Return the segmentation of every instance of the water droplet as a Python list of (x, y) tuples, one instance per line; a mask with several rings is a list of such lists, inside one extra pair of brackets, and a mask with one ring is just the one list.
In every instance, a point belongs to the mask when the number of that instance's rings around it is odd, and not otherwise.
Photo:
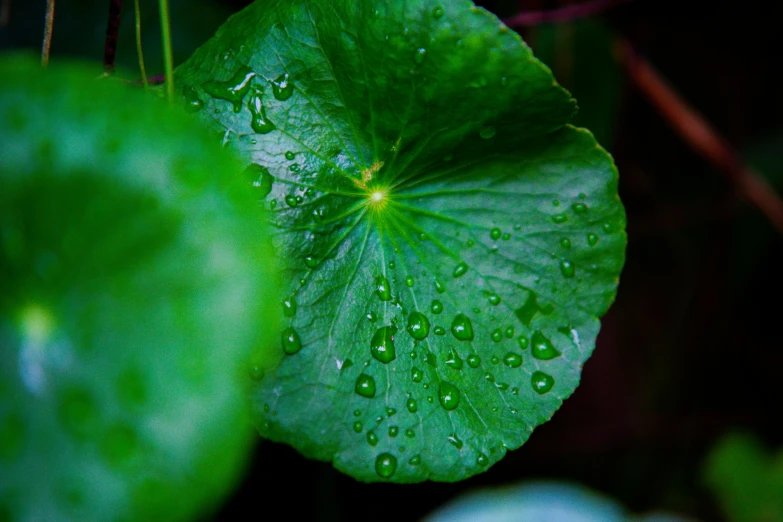
[(438, 336), (442, 336), (445, 335), (446, 331), (445, 328), (444, 328), (440, 326), (436, 326), (433, 331), (434, 331), (434, 334)]
[(611, 224), (609, 223), (604, 223), (602, 227), (605, 232), (608, 233), (612, 232), (613, 228)]
[(263, 199), (271, 192), (274, 180), (267, 168), (257, 164), (250, 164), (242, 174), (251, 182), (252, 186), (256, 188), (260, 198)]
[(273, 210), (276, 208), (277, 204), (277, 200), (272, 200), (270, 203), (270, 209)]
[(497, 356), (492, 356), (490, 359), (491, 364), (495, 365), (499, 363), (500, 361), (499, 357)]
[(384, 364), (387, 364), (395, 359), (396, 355), (394, 341), (394, 335), (397, 331), (397, 328), (393, 326), (385, 326), (376, 330), (370, 342), (370, 349), (372, 357)]
[(437, 7), (433, 8), (432, 13), (433, 18), (438, 19), (442, 17), (444, 13), (444, 10), (442, 6), (435, 6)]
[(443, 306), (442, 302), (436, 299), (437, 300), (433, 300), (431, 306), (431, 310), (433, 314), (440, 314), (443, 310)]
[(508, 233), (504, 233), (502, 237), (503, 240), (506, 241), (510, 240), (511, 239), (511, 235)]
[(488, 300), (489, 302), (492, 306), (496, 306), (501, 303), (501, 298), (496, 294), (493, 293), (488, 296)]
[(285, 158), (290, 161), (295, 159), (295, 154), (291, 151), (286, 151), (285, 154)]
[(406, 437), (410, 438), (414, 438), (415, 436), (415, 432), (411, 429), (407, 429), (405, 432)]
[(519, 392), (519, 388), (517, 387), (513, 387), (511, 390), (512, 395), (518, 395)]
[(545, 360), (549, 360), (560, 356), (561, 354), (553, 345), (549, 339), (540, 331), (535, 331), (532, 336), (532, 342), (531, 353), (536, 359)]
[(560, 243), (560, 244), (563, 248), (570, 249), (572, 246), (570, 239), (566, 238), (561, 238)]
[(578, 214), (582, 214), (586, 212), (588, 210), (588, 206), (586, 204), (582, 203), (574, 203), (572, 206), (573, 211)]
[(291, 327), (284, 329), (281, 336), (282, 340), (282, 345), (283, 349), (286, 354), (291, 355), (297, 353), (302, 347), (300, 338), (297, 332)]
[(260, 381), (264, 375), (264, 371), (261, 365), (252, 365), (249, 369), (249, 375), (251, 379), (255, 381)]
[(420, 312), (414, 311), (409, 316), (406, 330), (415, 340), (423, 340), (427, 338), (430, 330), (430, 323), (427, 317)]
[(513, 368), (517, 368), (522, 365), (523, 360), (521, 355), (512, 352), (508, 352), (503, 359), (503, 363), (507, 366)]
[(348, 358), (343, 361), (343, 362), (339, 369), (342, 371), (347, 369), (353, 366), (354, 365), (353, 361), (349, 358)]
[(463, 447), (463, 443), (456, 434), (450, 434), (447, 439), (449, 443), (450, 443), (454, 446), (460, 451)]
[(388, 265), (389, 269), (393, 269), (392, 270), (396, 268), (396, 265), (394, 261), (389, 261)]
[(282, 302), (283, 311), (284, 317), (294, 317), (296, 313), (297, 309), (297, 304), (296, 299), (294, 295), (293, 295), (288, 298)]
[(304, 259), (305, 265), (309, 268), (314, 268), (318, 265), (318, 261), (315, 257), (311, 256), (306, 256)]
[(435, 286), (436, 291), (441, 294), (445, 292), (446, 290), (445, 286), (438, 280), (436, 279), (434, 284)]
[(241, 111), (242, 101), (249, 91), (251, 87), (251, 81), (257, 75), (248, 67), (242, 66), (229, 81), (209, 81), (202, 84), (203, 90), (213, 97), (226, 100), (232, 103), (235, 114)]
[(480, 365), (481, 361), (480, 357), (476, 354), (470, 354), (467, 358), (467, 362), (470, 367), (472, 368), (476, 368)]
[(456, 265), (456, 266), (453, 272), (453, 276), (454, 278), (458, 278), (464, 275), (468, 270), (468, 266), (465, 262), (461, 262)]
[(422, 381), (423, 377), (423, 371), (416, 367), (413, 367), (411, 371), (411, 378), (414, 382), (418, 383)]
[(447, 360), (446, 358), (445, 364), (449, 367), (455, 370), (461, 370), (463, 367), (463, 361), (455, 350), (451, 349), (447, 355)]
[(503, 337), (502, 331), (499, 327), (491, 333), (491, 337), (494, 342), (499, 342), (501, 341)]
[(394, 416), (392, 415), (396, 414), (396, 409), (387, 406), (385, 409), (386, 415), (389, 417)]
[(566, 214), (556, 214), (551, 217), (553, 222), (557, 224), (561, 224), (567, 222), (568, 218)]
[(293, 195), (287, 195), (286, 197), (285, 195), (285, 200), (286, 204), (290, 207), (295, 207), (299, 204), (298, 203), (295, 196)]
[(504, 334), (508, 339), (512, 339), (514, 335), (515, 331), (514, 327), (512, 326), (510, 326), (505, 329)]
[(428, 235), (426, 233), (422, 232), (418, 234), (419, 240), (424, 241), (427, 239), (428, 239)]
[(405, 279), (405, 283), (409, 288), (414, 286), (414, 280), (412, 276), (408, 275)]
[(388, 430), (388, 435), (393, 438), (397, 436), (399, 432), (399, 428), (396, 426), (390, 426)]
[(544, 315), (549, 315), (554, 311), (554, 307), (551, 305), (540, 306), (537, 302), (537, 293), (530, 291), (523, 306), (515, 310), (514, 312), (518, 319), (525, 325), (529, 326), (531, 321), (536, 314), (541, 313)]
[(428, 51), (424, 48), (418, 48), (415, 53), (414, 55), (414, 59), (417, 64), (422, 64), (426, 56), (427, 52)]
[(534, 391), (539, 394), (544, 394), (550, 391), (554, 385), (555, 382), (553, 377), (540, 371), (536, 371), (532, 374), (531, 383)]
[(448, 411), (453, 410), (459, 405), (460, 399), (460, 392), (455, 386), (445, 381), (441, 381), (439, 387), (438, 398), (443, 408)]
[(492, 240), (497, 240), (501, 238), (502, 232), (499, 228), (493, 228), (490, 232), (490, 236)]
[(476, 459), (476, 464), (482, 467), (486, 467), (489, 463), (489, 461), (486, 455), (482, 453), (479, 453)]
[(575, 267), (572, 262), (563, 259), (560, 263), (560, 270), (563, 276), (567, 278), (573, 278), (575, 275)]
[(493, 138), (496, 134), (496, 128), (493, 126), (484, 126), (480, 128), (479, 133), (480, 137), (484, 139), (489, 139)]
[[(425, 362), (431, 366), (433, 367), (437, 367), (437, 360), (434, 354), (428, 351), (425, 354)], [(428, 387), (425, 383), (425, 389)]]
[(558, 207), (559, 207), (561, 203), (560, 202), (559, 200), (553, 200), (552, 202), (553, 206)]
[(468, 239), (466, 243), (467, 247), (471, 248), (475, 245), (475, 241), (472, 239)]
[(381, 276), (377, 276), (375, 279), (376, 293), (381, 301), (390, 301), (392, 298), (390, 286), (388, 281), (385, 277)]
[(484, 375), (485, 380), (489, 382), (493, 383), (495, 382), (495, 378), (493, 374), (489, 372), (486, 372)]
[(273, 95), (278, 101), (287, 101), (293, 94), (294, 90), (294, 86), (288, 74), (284, 73), (276, 78), (272, 83)]
[(417, 412), (417, 403), (415, 399), (413, 398), (408, 398), (406, 405), (407, 408), (409, 412), (413, 413)]
[(462, 341), (472, 341), (474, 338), (474, 333), (471, 320), (463, 314), (458, 314), (452, 322), (451, 331), (456, 339)]
[(599, 240), (599, 236), (597, 234), (593, 233), (588, 233), (587, 236), (587, 240), (589, 245), (591, 246), (595, 246)]
[(393, 476), (396, 470), (397, 465), (397, 461), (396, 457), (389, 453), (382, 453), (376, 457), (375, 468), (376, 472), (380, 477), (388, 479)]
[(415, 455), (409, 459), (408, 463), (413, 466), (417, 466), (421, 463), (421, 459), (420, 455)]
[(276, 125), (269, 120), (266, 116), (262, 100), (262, 91), (255, 89), (248, 102), (248, 107), (251, 113), (251, 126), (256, 133), (261, 134), (266, 134), (276, 129)]
[(203, 102), (198, 95), (197, 91), (191, 86), (184, 86), (182, 93), (185, 100), (185, 111), (189, 113), (195, 112), (203, 108)]
[(363, 397), (368, 398), (374, 398), (376, 391), (376, 384), (374, 378), (366, 374), (362, 373), (357, 377), (355, 385), (355, 393)]
[(374, 323), (377, 321), (377, 314), (373, 311), (371, 311), (366, 314), (366, 318), (367, 318), (369, 322)]
[(363, 429), (363, 425), (361, 421), (355, 421), (353, 425), (353, 430), (357, 433), (361, 433), (361, 432)]
[(372, 446), (376, 446), (378, 442), (378, 438), (376, 434), (372, 430), (367, 432), (366, 438), (368, 443)]

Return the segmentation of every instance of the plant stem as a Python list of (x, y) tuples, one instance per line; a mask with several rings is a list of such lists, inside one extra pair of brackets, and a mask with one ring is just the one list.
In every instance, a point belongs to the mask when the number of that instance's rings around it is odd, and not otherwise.
[(55, 4), (55, 0), (47, 0), (45, 19), (45, 25), (41, 57), (41, 63), (44, 67), (48, 65), (50, 53), (54, 19)]
[(139, 0), (134, 0), (135, 30), (137, 54), (139, 62), (140, 71), (145, 89), (148, 87), (148, 82), (144, 60), (141, 37), (141, 24)]
[(534, 25), (547, 22), (565, 22), (580, 18), (591, 16), (601, 12), (615, 5), (629, 0), (590, 0), (579, 4), (569, 5), (563, 8), (545, 11), (539, 11), (523, 12), (506, 19), (502, 21), (509, 27), (516, 27)]
[(10, 14), (11, 0), (2, 0), (2, 3), (0, 5), (0, 27), (7, 27), (10, 19)]
[(109, 0), (109, 12), (106, 32), (106, 36), (104, 50), (104, 72), (110, 75), (114, 74), (115, 68), (116, 53), (119, 27), (122, 9), (122, 0)]
[(163, 43), (164, 62), (166, 94), (169, 101), (173, 101), (174, 95), (173, 60), (170, 26), (169, 5), (168, 0), (159, 0), (161, 23), (161, 27)]

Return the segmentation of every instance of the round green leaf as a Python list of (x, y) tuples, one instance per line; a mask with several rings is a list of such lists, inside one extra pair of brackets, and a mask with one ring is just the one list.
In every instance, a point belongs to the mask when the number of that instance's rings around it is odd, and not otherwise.
[(274, 365), (280, 354), (268, 351), (268, 336), (276, 334), (277, 294), (269, 280), (272, 269), (264, 236), (266, 227), (254, 201), (235, 177), (242, 167), (189, 117), (121, 84), (97, 80), (97, 71), (80, 66), (54, 65), (44, 72), (36, 59), (6, 57), (0, 60), (0, 423), (0, 520), (186, 520), (209, 509), (236, 481), (252, 438), (242, 383), (251, 362), (259, 373)]
[(487, 12), (464, 0), (438, 3), (428, 1), (260, 0), (232, 18), (178, 70), (177, 83), (200, 102), (200, 114), (253, 164), (249, 169), (273, 213), (277, 248), (286, 265), (285, 331), (281, 348), (289, 355), (252, 393), (259, 427), (265, 437), (290, 443), (308, 456), (333, 462), (336, 467), (363, 481), (458, 480), (480, 472), (527, 439), (534, 427), (547, 420), (578, 384), (581, 367), (593, 349), (601, 317), (614, 299), (626, 243), (624, 211), (617, 195), (617, 170), (589, 132), (566, 125), (576, 105), (519, 38)]

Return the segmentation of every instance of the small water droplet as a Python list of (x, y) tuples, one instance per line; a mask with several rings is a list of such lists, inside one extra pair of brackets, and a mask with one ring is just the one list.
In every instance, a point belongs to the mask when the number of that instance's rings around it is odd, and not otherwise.
[(496, 294), (493, 293), (488, 296), (488, 300), (489, 302), (492, 306), (496, 306), (500, 304), (501, 300), (501, 298)]
[(436, 291), (441, 294), (445, 292), (446, 290), (445, 286), (438, 280), (436, 279), (434, 283)]
[(414, 438), (415, 436), (415, 432), (411, 429), (407, 429), (405, 432), (406, 437), (410, 438)]
[(437, 7), (433, 8), (432, 13), (433, 18), (438, 19), (442, 17), (444, 13), (444, 10), (442, 6), (435, 6)]
[(376, 457), (375, 468), (376, 472), (380, 477), (388, 479), (393, 476), (396, 471), (397, 465), (397, 461), (396, 457), (389, 453), (382, 453)]
[(492, 230), (491, 228), (490, 235), (491, 239), (496, 240), (500, 239), (502, 234), (502, 233), (501, 229), (497, 228), (493, 228)]
[(290, 161), (295, 159), (295, 154), (291, 151), (286, 151), (285, 154), (285, 158)]
[(593, 233), (588, 233), (587, 236), (587, 240), (589, 245), (591, 246), (595, 246), (599, 240), (599, 236), (597, 234)]
[(263, 199), (271, 192), (274, 181), (274, 177), (269, 172), (267, 168), (257, 164), (250, 164), (242, 174), (251, 182), (252, 186), (256, 188), (260, 198)]
[(393, 269), (392, 270), (396, 268), (396, 263), (393, 261), (389, 261), (388, 265), (389, 269)]
[(366, 437), (368, 443), (372, 446), (376, 446), (378, 442), (378, 438), (374, 431), (368, 431)]
[(387, 406), (385, 409), (386, 415), (389, 417), (394, 416), (392, 415), (396, 414), (396, 409)]
[(480, 137), (484, 139), (489, 139), (493, 138), (496, 134), (496, 128), (493, 126), (484, 126), (480, 128), (479, 133)]
[(480, 365), (481, 361), (480, 357), (476, 354), (470, 354), (467, 358), (467, 362), (470, 367), (472, 368), (476, 368)]
[(571, 242), (569, 238), (561, 238), (560, 240), (560, 244), (563, 248), (570, 249), (572, 246)]
[(489, 463), (489, 461), (486, 455), (482, 453), (479, 453), (476, 459), (476, 464), (482, 467), (486, 467)]
[(405, 283), (409, 288), (414, 286), (414, 280), (412, 276), (408, 275), (405, 279)]
[(471, 320), (463, 314), (458, 314), (452, 322), (451, 331), (456, 339), (462, 341), (473, 341), (474, 337), (474, 333)]
[(423, 371), (416, 367), (413, 367), (411, 371), (411, 377), (412, 381), (418, 383), (422, 381), (423, 377)]
[(553, 206), (558, 207), (559, 207), (561, 203), (560, 202), (559, 200), (553, 200), (552, 202)]
[(202, 88), (212, 97), (226, 100), (232, 103), (235, 114), (241, 111), (242, 101), (250, 90), (252, 79), (257, 75), (249, 67), (243, 66), (227, 81), (218, 81), (212, 80), (202, 84)]
[(442, 336), (445, 335), (446, 331), (445, 328), (444, 328), (440, 326), (436, 326), (433, 331), (434, 331), (434, 334), (438, 336)]
[(195, 112), (203, 108), (203, 102), (198, 95), (197, 91), (191, 86), (184, 86), (182, 93), (185, 100), (185, 111), (189, 113)]
[(517, 368), (522, 365), (523, 360), (521, 355), (511, 352), (510, 352), (505, 355), (503, 359), (503, 363), (507, 366), (513, 368)]
[(414, 59), (417, 64), (422, 64), (426, 56), (427, 52), (428, 51), (424, 48), (418, 48), (415, 53), (414, 55)]
[(431, 306), (431, 310), (433, 314), (440, 314), (443, 310), (443, 303), (440, 301), (436, 299), (437, 300), (433, 300)]
[(499, 357), (497, 356), (492, 356), (490, 359), (490, 363), (494, 365), (497, 365), (500, 361)]
[(392, 298), (390, 286), (388, 281), (385, 277), (381, 276), (377, 276), (375, 279), (376, 293), (381, 301), (390, 301)]
[(523, 335), (518, 338), (518, 343), (521, 349), (526, 349), (529, 345), (529, 341), (527, 337)]
[(293, 94), (294, 90), (294, 86), (288, 74), (284, 73), (279, 76), (272, 82), (273, 96), (280, 101), (287, 101)]
[(602, 227), (605, 232), (608, 233), (612, 232), (613, 230), (613, 228), (611, 224), (609, 223), (604, 223)]
[(370, 342), (370, 349), (372, 357), (382, 363), (387, 364), (396, 358), (396, 354), (394, 342), (394, 336), (398, 329), (393, 326), (385, 326), (376, 330)]
[(285, 317), (294, 317), (296, 313), (297, 309), (297, 304), (296, 299), (294, 295), (293, 295), (283, 301), (282, 304), (283, 309), (283, 313)]
[(499, 342), (501, 341), (503, 337), (502, 331), (499, 327), (491, 333), (491, 337), (494, 342)]
[(290, 207), (295, 207), (299, 204), (298, 203), (295, 196), (293, 195), (287, 195), (286, 197), (285, 195), (285, 200), (286, 204)]
[(468, 248), (473, 248), (471, 247), (475, 246), (475, 241), (472, 239), (468, 239), (466, 243), (466, 244)]
[(573, 211), (578, 214), (582, 214), (586, 212), (588, 210), (588, 206), (586, 204), (582, 203), (574, 203), (572, 206)]
[(454, 446), (460, 451), (463, 447), (463, 443), (456, 434), (450, 434), (447, 439), (449, 443), (450, 443)]
[(399, 428), (396, 426), (390, 426), (388, 430), (388, 435), (393, 438), (397, 436), (399, 432)]
[(309, 268), (314, 268), (318, 265), (318, 261), (315, 257), (311, 256), (306, 256), (304, 259), (305, 265)]
[(423, 340), (427, 338), (430, 330), (430, 323), (427, 317), (420, 312), (414, 311), (409, 316), (406, 330), (415, 340)]
[(512, 339), (514, 335), (515, 331), (514, 327), (512, 326), (508, 326), (504, 332), (505, 337), (509, 339)]
[(373, 311), (371, 311), (366, 314), (366, 318), (367, 318), (369, 322), (374, 323), (377, 321), (377, 314)]
[(561, 354), (553, 345), (550, 340), (542, 332), (537, 330), (532, 334), (532, 342), (531, 353), (536, 359), (545, 360), (553, 359), (561, 355)]
[(254, 89), (253, 93), (248, 101), (248, 107), (251, 113), (251, 126), (256, 133), (261, 134), (266, 134), (276, 129), (276, 125), (267, 118), (265, 114), (265, 110), (262, 99), (262, 93), (259, 89)]
[(493, 374), (489, 372), (486, 372), (484, 375), (485, 380), (491, 383), (493, 383), (495, 382), (495, 378)]
[(408, 463), (413, 466), (417, 466), (421, 463), (421, 459), (420, 455), (415, 455), (409, 459)]
[(544, 394), (550, 391), (554, 385), (555, 382), (553, 377), (540, 371), (536, 371), (532, 374), (531, 383), (534, 391), (539, 394)]
[(407, 402), (406, 403), (407, 410), (412, 413), (414, 413), (418, 411), (416, 399), (412, 398), (408, 398)]
[(376, 391), (376, 384), (374, 378), (363, 373), (357, 377), (355, 384), (355, 393), (363, 397), (368, 398), (374, 398)]
[(439, 386), (438, 397), (443, 408), (448, 411), (453, 410), (458, 407), (460, 400), (460, 393), (457, 387), (445, 381), (441, 381)]
[(569, 217), (565, 214), (560, 213), (562, 214), (556, 214), (551, 217), (552, 221), (557, 224), (561, 224), (567, 222)]
[(361, 432), (363, 429), (363, 425), (361, 421), (355, 421), (353, 425), (353, 430), (357, 433), (361, 433)]
[(458, 278), (464, 275), (468, 270), (468, 266), (465, 262), (461, 262), (456, 265), (456, 266), (453, 272), (453, 276), (454, 278)]
[(575, 267), (572, 262), (563, 259), (560, 263), (560, 270), (563, 276), (567, 278), (573, 278), (575, 275)]
[(361, 410), (357, 409), (355, 411), (354, 409), (353, 415), (356, 417), (360, 417), (361, 415)]
[(297, 353), (302, 347), (300, 338), (297, 332), (291, 327), (284, 329), (282, 335), (282, 345), (283, 349), (286, 354), (291, 355)]
[(455, 350), (451, 349), (447, 355), (447, 360), (446, 358), (445, 364), (449, 367), (455, 370), (461, 370), (463, 367), (463, 361)]

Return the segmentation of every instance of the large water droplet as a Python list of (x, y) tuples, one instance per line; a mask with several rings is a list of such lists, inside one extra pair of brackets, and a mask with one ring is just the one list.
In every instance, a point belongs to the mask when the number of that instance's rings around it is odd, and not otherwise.
[(449, 411), (458, 407), (460, 400), (460, 391), (453, 385), (445, 381), (441, 381), (439, 387), (438, 398), (443, 408)]
[(534, 391), (539, 394), (544, 394), (550, 391), (554, 385), (555, 382), (553, 377), (547, 374), (540, 371), (536, 371), (532, 374), (531, 383)]
[(453, 276), (454, 278), (458, 278), (464, 275), (468, 270), (468, 266), (465, 262), (461, 262), (456, 265), (456, 266), (453, 272)]
[(428, 318), (423, 314), (414, 310), (410, 315), (408, 321), (406, 330), (415, 340), (423, 340), (427, 338), (430, 330), (430, 324)]
[(285, 201), (288, 206), (293, 208), (297, 206), (298, 204), (297, 198), (293, 195), (288, 195), (284, 197)]
[(393, 326), (384, 326), (376, 331), (371, 340), (370, 347), (372, 357), (381, 362), (386, 364), (394, 360), (396, 356), (394, 341), (394, 335), (397, 331), (397, 328)]
[(375, 279), (376, 293), (381, 301), (389, 301), (392, 299), (391, 290), (388, 280), (383, 276), (377, 276)]
[(503, 359), (504, 364), (509, 367), (513, 368), (517, 368), (522, 365), (523, 360), (521, 355), (512, 352), (508, 352)]
[(242, 101), (250, 90), (252, 79), (257, 75), (248, 66), (242, 66), (229, 81), (217, 81), (213, 80), (203, 83), (202, 87), (208, 94), (215, 98), (223, 99), (231, 102), (235, 113), (239, 113), (241, 110)]
[(297, 304), (295, 296), (291, 294), (290, 298), (285, 299), (282, 303), (284, 317), (294, 317), (296, 313), (297, 309)]
[(561, 354), (553, 345), (549, 339), (540, 331), (535, 331), (532, 336), (532, 342), (531, 353), (536, 359), (545, 360), (549, 360), (560, 356)]
[(500, 239), (502, 234), (502, 232), (500, 228), (495, 228), (491, 229), (490, 234), (491, 239), (496, 240)]
[(363, 397), (368, 398), (374, 398), (376, 391), (376, 385), (375, 381), (373, 377), (363, 373), (357, 377), (355, 384), (355, 393)]
[(389, 453), (382, 453), (376, 457), (375, 468), (376, 472), (380, 477), (388, 479), (393, 476), (396, 471), (397, 465), (397, 461), (396, 457)]
[(557, 224), (562, 224), (568, 221), (568, 217), (566, 214), (562, 213), (560, 214), (556, 214), (551, 217), (552, 221)]
[(283, 349), (286, 354), (291, 355), (297, 353), (302, 347), (300, 338), (297, 332), (291, 327), (284, 329), (281, 336), (282, 340), (282, 345)]
[(262, 99), (262, 92), (256, 88), (248, 101), (248, 107), (251, 113), (251, 126), (256, 133), (261, 134), (266, 134), (276, 129), (276, 125), (267, 118), (265, 114), (265, 110)]
[(411, 378), (414, 382), (418, 383), (422, 381), (423, 377), (423, 371), (416, 367), (413, 367), (411, 371)]
[(572, 206), (573, 211), (578, 214), (582, 214), (588, 211), (588, 207), (586, 204), (582, 203), (574, 203)]
[(489, 139), (493, 138), (496, 134), (496, 128), (493, 126), (484, 126), (480, 128), (479, 133), (480, 137), (484, 139)]
[(198, 95), (197, 91), (191, 86), (184, 86), (182, 93), (185, 100), (185, 112), (192, 113), (202, 109), (203, 105), (203, 102)]
[(284, 73), (276, 78), (272, 83), (273, 95), (277, 100), (282, 101), (288, 100), (293, 94), (294, 90), (294, 86), (288, 74)]
[(406, 405), (407, 408), (409, 412), (413, 413), (417, 412), (417, 403), (415, 399), (413, 398), (408, 398)]
[(560, 270), (563, 276), (567, 278), (573, 278), (575, 275), (575, 267), (572, 262), (563, 259), (560, 263)]
[(451, 331), (456, 339), (462, 341), (472, 341), (474, 338), (474, 333), (471, 320), (463, 314), (458, 314), (452, 322)]
[(274, 180), (274, 177), (270, 174), (268, 169), (258, 164), (250, 164), (245, 170), (243, 174), (251, 182), (252, 186), (256, 188), (260, 198), (263, 199), (271, 192)]

